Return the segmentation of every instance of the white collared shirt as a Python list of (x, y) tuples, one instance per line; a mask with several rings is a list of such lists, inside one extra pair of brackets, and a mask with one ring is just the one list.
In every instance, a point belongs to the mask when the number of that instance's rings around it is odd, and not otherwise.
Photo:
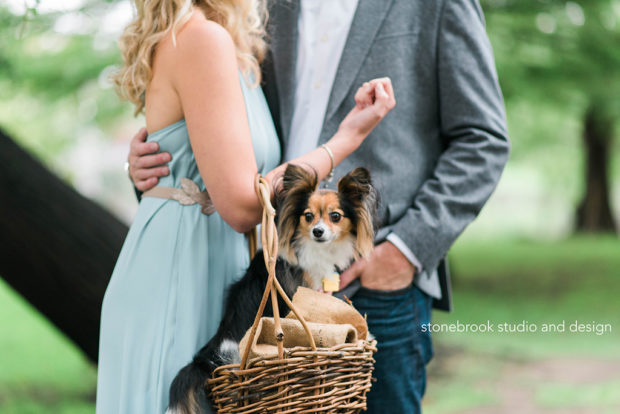
[(291, 160), (311, 151), (317, 147), (333, 83), (357, 5), (359, 0), (300, 0), (301, 7), (298, 19), (298, 34), (294, 109), (291, 128), (285, 155), (285, 160)]

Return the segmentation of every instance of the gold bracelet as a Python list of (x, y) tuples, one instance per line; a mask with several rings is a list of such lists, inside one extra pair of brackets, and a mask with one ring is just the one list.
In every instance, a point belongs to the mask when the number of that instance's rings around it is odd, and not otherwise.
[(334, 172), (334, 167), (335, 161), (334, 156), (331, 150), (326, 144), (321, 144), (321, 148), (325, 149), (328, 154), (330, 158), (331, 164), (331, 169), (326, 178), (326, 182), (331, 182), (333, 178)]

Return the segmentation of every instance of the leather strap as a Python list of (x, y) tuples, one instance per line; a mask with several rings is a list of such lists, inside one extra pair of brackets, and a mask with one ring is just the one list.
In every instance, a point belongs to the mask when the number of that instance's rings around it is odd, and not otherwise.
[(143, 193), (142, 197), (151, 197), (168, 199), (177, 201), (182, 205), (189, 205), (200, 204), (202, 207), (201, 212), (206, 215), (209, 215), (215, 212), (215, 208), (211, 200), (207, 191), (201, 191), (196, 183), (189, 179), (185, 178), (180, 178), (181, 188), (157, 186)]

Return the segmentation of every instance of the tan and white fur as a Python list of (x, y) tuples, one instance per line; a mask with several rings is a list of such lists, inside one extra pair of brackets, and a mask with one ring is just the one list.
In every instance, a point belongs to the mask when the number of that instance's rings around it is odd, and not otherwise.
[(369, 172), (363, 168), (357, 168), (342, 178), (338, 184), (338, 191), (319, 189), (316, 174), (297, 166), (289, 166), (285, 175), (282, 191), (285, 195), (281, 203), (278, 224), (278, 232), (280, 236), (280, 257), (305, 270), (304, 280), (309, 287), (319, 290), (323, 278), (329, 278), (333, 273), (349, 266), (352, 260), (368, 256), (373, 249), (373, 219), (376, 211), (377, 197), (371, 182)]

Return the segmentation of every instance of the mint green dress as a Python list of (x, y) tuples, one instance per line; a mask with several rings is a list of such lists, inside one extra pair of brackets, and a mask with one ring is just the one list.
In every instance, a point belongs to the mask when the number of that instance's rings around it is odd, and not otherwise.
[[(227, 287), (242, 276), (249, 263), (248, 248), (245, 236), (234, 231), (216, 212), (209, 216), (202, 214), (200, 204), (184, 206), (173, 200), (145, 197), (141, 202), (120, 254), (104, 297), (101, 318), (96, 414), (156, 414), (166, 412), (170, 384), (178, 372), (215, 333), (220, 321)], [(280, 159), (280, 148), (270, 113), (261, 89), (248, 87), (242, 77), (241, 82), (258, 170), (264, 174), (276, 166)], [(190, 145), (186, 123), (182, 120), (151, 134), (147, 140), (159, 142), (161, 150), (171, 152), (170, 175), (161, 179), (159, 186), (180, 187), (180, 178), (186, 177), (198, 184), (201, 190), (205, 190)]]

